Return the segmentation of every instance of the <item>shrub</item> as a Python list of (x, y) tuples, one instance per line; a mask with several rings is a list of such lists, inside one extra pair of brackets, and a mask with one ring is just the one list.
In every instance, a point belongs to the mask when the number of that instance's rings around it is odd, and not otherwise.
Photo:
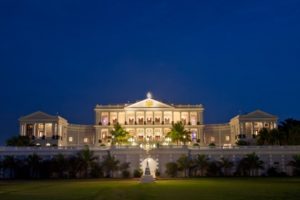
[(133, 173), (133, 177), (138, 178), (140, 178), (141, 177), (143, 173), (141, 169), (135, 169)]
[(156, 169), (155, 172), (155, 176), (158, 177), (160, 176), (160, 173), (158, 169)]
[(239, 140), (239, 141), (235, 143), (239, 146), (246, 146), (250, 144), (248, 142), (243, 140)]
[(122, 177), (125, 178), (129, 178), (130, 176), (130, 172), (127, 170), (123, 170), (122, 173)]
[(166, 174), (171, 177), (176, 177), (177, 175), (178, 170), (178, 166), (177, 163), (173, 162), (170, 162), (166, 164)]
[(211, 143), (207, 146), (211, 147), (215, 147), (216, 146), (215, 143)]

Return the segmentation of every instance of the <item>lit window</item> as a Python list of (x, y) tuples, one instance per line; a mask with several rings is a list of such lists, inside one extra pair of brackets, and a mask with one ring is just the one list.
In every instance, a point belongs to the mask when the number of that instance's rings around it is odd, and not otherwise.
[(69, 137), (68, 140), (69, 142), (73, 142), (73, 137)]
[(84, 143), (87, 143), (88, 142), (88, 138), (84, 138)]
[(230, 140), (230, 136), (226, 136), (226, 141), (229, 141)]

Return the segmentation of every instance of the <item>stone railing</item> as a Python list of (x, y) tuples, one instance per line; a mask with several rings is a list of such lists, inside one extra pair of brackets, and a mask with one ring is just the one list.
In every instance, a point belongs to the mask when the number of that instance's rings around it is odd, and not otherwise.
[[(300, 145), (298, 146), (247, 146), (243, 146), (221, 147), (192, 146), (174, 145), (165, 146), (161, 145), (157, 147), (154, 148), (157, 149), (180, 149), (201, 150), (209, 150), (213, 151), (220, 150), (270, 150), (299, 150), (299, 155), (300, 153)], [(84, 146), (77, 146), (71, 147), (73, 146), (63, 147), (34, 147), (36, 146), (30, 147), (16, 147), (4, 146), (0, 146), (0, 153), (10, 152), (17, 151), (15, 152), (28, 151), (74, 151), (81, 150), (85, 148)], [(97, 150), (124, 149), (140, 149), (140, 147), (138, 146), (122, 145), (118, 146), (113, 146), (93, 147), (89, 147), (90, 150)]]

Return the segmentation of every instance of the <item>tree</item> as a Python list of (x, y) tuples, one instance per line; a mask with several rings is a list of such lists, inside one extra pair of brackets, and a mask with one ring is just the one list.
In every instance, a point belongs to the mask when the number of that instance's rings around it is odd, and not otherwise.
[(54, 156), (52, 160), (53, 172), (55, 172), (58, 176), (59, 178), (63, 178), (64, 174), (68, 169), (69, 165), (68, 161), (63, 154), (58, 154)]
[(284, 142), (284, 136), (282, 132), (281, 132), (277, 129), (270, 129), (264, 128), (260, 130), (259, 133), (256, 138), (256, 141), (258, 145), (282, 145)]
[(20, 136), (14, 136), (6, 140), (6, 145), (9, 146), (32, 146), (33, 144), (28, 136), (22, 136), (18, 135)]
[(234, 164), (230, 159), (223, 157), (221, 158), (219, 163), (220, 163), (221, 170), (223, 171), (224, 176), (228, 176), (230, 175), (230, 171), (231, 169), (234, 165)]
[(282, 145), (284, 139), (284, 135), (277, 129), (271, 129), (270, 131), (269, 129), (270, 139), (269, 144), (274, 145)]
[(222, 174), (221, 171), (221, 167), (219, 162), (217, 161), (210, 161), (207, 169), (207, 175), (210, 176), (220, 176)]
[(188, 156), (184, 155), (183, 155), (179, 157), (177, 161), (178, 169), (179, 171), (183, 171), (184, 175), (184, 177), (188, 177), (190, 173), (190, 170), (192, 166), (192, 162), (193, 162)]
[(256, 138), (256, 141), (258, 145), (262, 145), (269, 144), (270, 138), (270, 134), (268, 129), (264, 128), (260, 130)]
[(4, 161), (0, 160), (0, 179), (3, 178), (3, 162)]
[(171, 177), (176, 177), (177, 175), (178, 170), (178, 166), (176, 162), (170, 162), (166, 164), (166, 174)]
[(78, 167), (80, 167), (79, 164), (80, 161), (79, 161), (77, 156), (72, 156), (68, 158), (68, 164), (69, 162), (68, 169), (68, 174), (70, 178), (76, 178), (78, 173), (78, 171), (79, 173), (81, 169)]
[(31, 154), (33, 155), (29, 155), (26, 160), (27, 162), (27, 163), (29, 169), (29, 173), (31, 178), (39, 178), (40, 168), (40, 166), (42, 158), (36, 154)]
[(4, 158), (2, 162), (4, 174), (5, 174), (5, 171), (9, 171), (8, 172), (9, 177), (7, 178), (13, 178), (15, 177), (15, 173), (17, 166), (17, 161), (14, 156), (6, 155), (8, 156), (4, 156)]
[(237, 167), (238, 174), (242, 175), (246, 175), (255, 176), (259, 174), (257, 173), (259, 169), (263, 169), (264, 168), (263, 165), (264, 162), (260, 160), (260, 158), (254, 153), (250, 153), (252, 154), (248, 154), (239, 162), (238, 169)]
[(128, 178), (130, 175), (130, 173), (128, 169), (129, 169), (130, 165), (130, 163), (128, 162), (123, 162), (125, 163), (121, 163), (119, 167), (120, 170), (122, 174), (123, 179), (124, 178)]
[(171, 138), (173, 142), (174, 141), (177, 142), (177, 146), (179, 141), (183, 142), (184, 146), (186, 143), (186, 142), (191, 141), (190, 136), (190, 132), (186, 130), (182, 122), (181, 121), (172, 125), (171, 131), (167, 134), (167, 137)]
[(300, 176), (300, 155), (295, 155), (293, 156), (293, 160), (292, 160), (287, 164), (293, 168), (293, 175), (296, 176)]
[(300, 127), (298, 126), (294, 126), (296, 127), (292, 127), (289, 131), (288, 137), (288, 141), (287, 139), (289, 145), (300, 145)]
[(97, 162), (93, 162), (91, 166), (90, 175), (92, 178), (96, 178), (103, 177), (103, 170), (102, 165)]
[(121, 143), (127, 143), (128, 141), (129, 136), (129, 132), (128, 132), (118, 123), (117, 122), (114, 126), (113, 130), (111, 130), (111, 134), (113, 138), (113, 139), (112, 143), (114, 144), (115, 142), (123, 144)]
[(86, 147), (77, 153), (78, 167), (79, 171), (82, 172), (83, 172), (85, 178), (89, 177), (89, 174), (91, 170), (91, 166), (95, 163), (98, 158), (98, 157), (94, 155), (94, 152), (89, 149), (87, 145)]
[(104, 155), (104, 159), (102, 163), (102, 166), (107, 177), (113, 177), (115, 170), (116, 172), (119, 168), (119, 162), (120, 164), (119, 160), (118, 160), (108, 152), (108, 153), (105, 157)]
[(197, 171), (199, 170), (200, 172), (200, 176), (204, 176), (205, 172), (207, 169), (209, 165), (209, 158), (205, 155), (201, 155), (199, 154), (195, 160), (195, 163)]
[(299, 145), (300, 143), (300, 121), (290, 118), (288, 118), (280, 123), (278, 127), (279, 131), (281, 135), (281, 142), (282, 144), (293, 145)]

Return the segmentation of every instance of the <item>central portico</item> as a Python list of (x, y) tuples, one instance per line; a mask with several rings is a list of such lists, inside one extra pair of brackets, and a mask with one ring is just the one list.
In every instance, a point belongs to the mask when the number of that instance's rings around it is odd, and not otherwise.
[(96, 140), (98, 145), (105, 144), (110, 144), (112, 139), (110, 132), (114, 124), (119, 123), (130, 133), (130, 142), (137, 144), (148, 142), (153, 142), (166, 143), (170, 142), (166, 136), (170, 129), (173, 123), (181, 121), (191, 133), (192, 142), (203, 142), (203, 113), (204, 109), (202, 105), (181, 105), (167, 104), (157, 100), (153, 99), (151, 93), (147, 93), (147, 98), (132, 104), (110, 105), (96, 105), (95, 109), (96, 119), (95, 123), (96, 135)]

